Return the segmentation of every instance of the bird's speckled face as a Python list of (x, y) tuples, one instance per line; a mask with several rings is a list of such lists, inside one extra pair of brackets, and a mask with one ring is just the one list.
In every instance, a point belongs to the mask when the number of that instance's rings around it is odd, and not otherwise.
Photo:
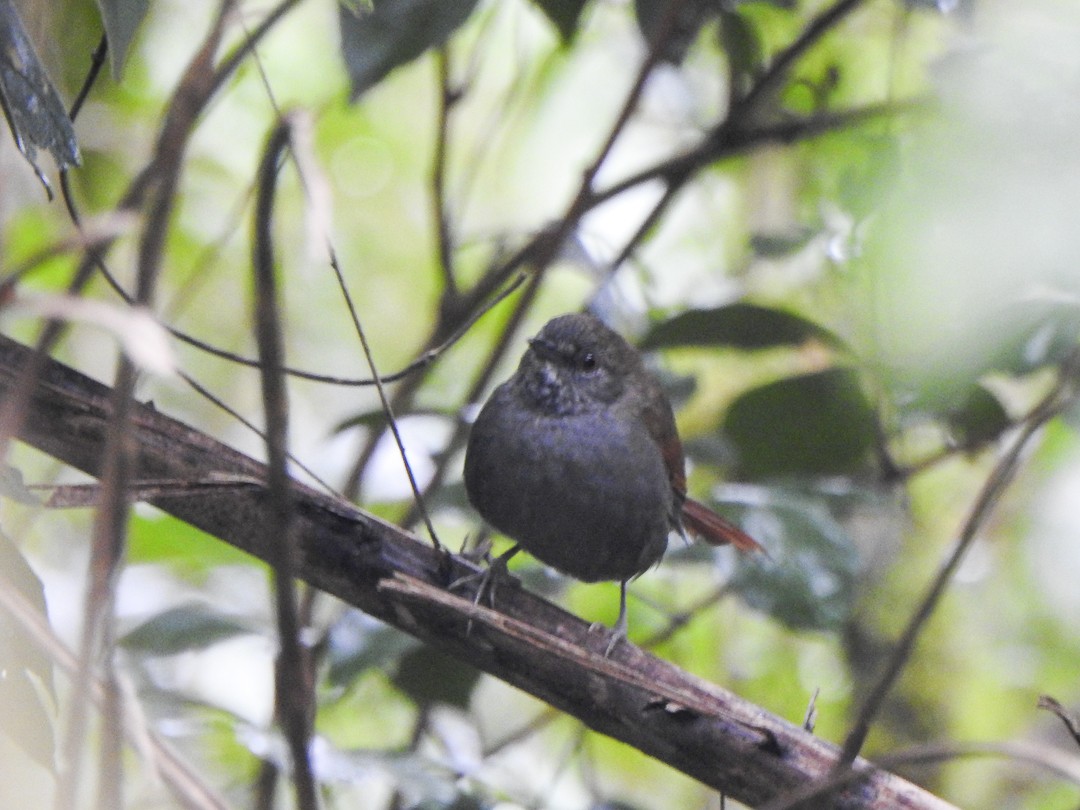
[(539, 410), (549, 415), (567, 415), (586, 412), (614, 402), (624, 392), (626, 373), (641, 363), (636, 353), (622, 338), (591, 315), (571, 314), (551, 320), (530, 343), (530, 347), (523, 356), (515, 377)]

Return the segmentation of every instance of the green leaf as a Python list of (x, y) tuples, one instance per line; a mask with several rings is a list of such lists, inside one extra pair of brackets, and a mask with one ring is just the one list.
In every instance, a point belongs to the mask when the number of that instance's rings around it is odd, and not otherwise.
[(557, 29), (563, 42), (567, 44), (572, 41), (577, 31), (580, 16), (588, 0), (534, 0)]
[(51, 186), (36, 161), (38, 148), (48, 151), (61, 169), (80, 164), (80, 157), (76, 137), (64, 106), (37, 55), (11, 0), (0, 0), (0, 103), (18, 149), (29, 163), (51, 198)]
[(402, 657), (392, 678), (394, 684), (420, 706), (442, 703), (464, 709), (468, 706), (469, 699), (480, 674), (476, 668), (427, 645), (409, 651)]
[(737, 476), (751, 479), (761, 479), (803, 475), (818, 476), (856, 473), (865, 469), (877, 440), (876, 417), (860, 389), (857, 375), (850, 369), (835, 368), (780, 380), (746, 392), (733, 403), (724, 420), (723, 433), (735, 451)]
[(358, 13), (339, 5), (339, 18), (342, 52), (351, 84), (351, 97), (353, 101), (380, 81), (395, 68), (411, 61), (429, 49), (443, 44), (455, 30), (466, 22), (478, 0), (376, 0), (371, 10)]
[(947, 422), (957, 443), (963, 447), (974, 447), (995, 439), (1011, 426), (1012, 422), (1000, 401), (989, 391), (980, 385), (972, 387), (961, 406), (955, 409), (947, 415)]
[(244, 624), (214, 612), (198, 602), (169, 609), (144, 622), (121, 638), (120, 642), (124, 647), (157, 656), (173, 655), (188, 650), (205, 648), (230, 637), (252, 633), (252, 629)]
[(747, 350), (800, 345), (810, 340), (818, 340), (833, 346), (842, 346), (842, 342), (832, 333), (815, 323), (792, 313), (748, 303), (736, 303), (713, 309), (687, 311), (652, 327), (641, 343), (642, 350), (684, 346), (727, 346)]
[(214, 568), (221, 565), (262, 565), (259, 561), (239, 549), (173, 517), (159, 513), (151, 516), (136, 515), (130, 522), (128, 556), (132, 562), (157, 563), (169, 566), (172, 572), (198, 581)]
[(855, 547), (848, 533), (831, 512), (824, 498), (793, 489), (769, 488), (765, 496), (746, 513), (740, 523), (767, 547), (769, 556), (742, 560), (731, 580), (732, 587), (747, 604), (770, 615), (791, 628), (803, 630), (836, 630), (847, 621), (853, 606), (858, 559)]
[(149, 0), (97, 0), (101, 13), (107, 39), (113, 78), (119, 80), (133, 38), (149, 7)]
[(819, 232), (810, 228), (801, 227), (785, 233), (756, 233), (750, 235), (750, 245), (757, 256), (769, 258), (786, 257), (791, 255), (806, 246), (813, 237)]
[(756, 28), (747, 18), (732, 10), (721, 9), (719, 38), (730, 68), (732, 82), (737, 93), (742, 94), (749, 88), (750, 82), (761, 70), (764, 60), (764, 49)]

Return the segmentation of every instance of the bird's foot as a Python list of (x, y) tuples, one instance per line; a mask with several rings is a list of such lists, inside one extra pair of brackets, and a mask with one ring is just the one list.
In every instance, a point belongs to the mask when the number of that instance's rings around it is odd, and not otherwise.
[[(488, 606), (494, 609), (496, 587), (499, 580), (514, 580), (508, 570), (507, 563), (519, 550), (519, 546), (515, 546), (492, 560), (488, 558), (486, 548), (482, 558), (490, 560), (487, 567), (459, 578), (448, 585), (449, 591), (457, 590), (473, 582), (478, 583), (472, 602), (473, 606), (479, 606), (486, 592)], [(472, 619), (470, 619), (466, 629), (467, 634), (471, 633), (472, 625)]]
[(589, 625), (588, 632), (591, 634), (595, 632), (608, 634), (607, 642), (604, 648), (603, 657), (608, 659), (619, 642), (628, 642), (627, 632), (625, 627), (620, 629), (618, 626), (609, 629), (606, 625), (601, 622), (595, 622)]

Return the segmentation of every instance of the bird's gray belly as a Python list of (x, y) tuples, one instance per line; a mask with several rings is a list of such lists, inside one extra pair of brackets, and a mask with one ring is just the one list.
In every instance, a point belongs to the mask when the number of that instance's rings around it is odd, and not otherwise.
[[(630, 579), (659, 560), (666, 547), (673, 496), (668, 475), (658, 448), (641, 425), (638, 430), (622, 430), (607, 424), (603, 431), (597, 430), (599, 416), (593, 414), (584, 419), (566, 415), (554, 418), (532, 416), (508, 427), (498, 445), (481, 442), (470, 444), (466, 468), (466, 483), (470, 496), (488, 522), (544, 563), (584, 581)], [(492, 467), (498, 454), (498, 476)]]

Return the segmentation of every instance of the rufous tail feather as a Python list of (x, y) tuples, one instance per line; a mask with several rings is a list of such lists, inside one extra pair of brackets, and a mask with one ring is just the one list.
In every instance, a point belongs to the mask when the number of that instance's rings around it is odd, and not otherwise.
[(682, 505), (682, 523), (687, 530), (712, 545), (720, 545), (731, 544), (741, 551), (767, 553), (759, 543), (736, 526), (711, 510), (706, 506), (688, 497)]

